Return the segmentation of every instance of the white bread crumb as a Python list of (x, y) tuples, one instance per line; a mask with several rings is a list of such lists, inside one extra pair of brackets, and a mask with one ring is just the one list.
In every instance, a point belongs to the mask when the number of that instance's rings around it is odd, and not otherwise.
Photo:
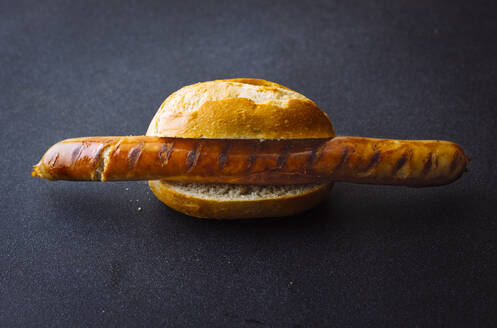
[(254, 185), (241, 185), (219, 184), (203, 184), (176, 182), (166, 182), (169, 186), (174, 188), (177, 191), (192, 196), (205, 199), (220, 200), (257, 200), (271, 198), (277, 198), (285, 196), (293, 196), (308, 192), (318, 188), (323, 185), (319, 184), (285, 185), (270, 185), (266, 186)]

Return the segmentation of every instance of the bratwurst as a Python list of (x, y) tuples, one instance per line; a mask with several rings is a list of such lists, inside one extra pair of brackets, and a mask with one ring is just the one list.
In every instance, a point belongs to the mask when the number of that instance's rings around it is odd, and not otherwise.
[(52, 146), (34, 168), (33, 175), (52, 180), (114, 181), (125, 180), (162, 180), (188, 182), (268, 185), (301, 184), (337, 181), (372, 184), (401, 185), (413, 187), (421, 187), (448, 184), (460, 177), (465, 170), (469, 159), (459, 145), (445, 141), (399, 140), (353, 137), (337, 137), (329, 139), (205, 139), (140, 136), (124, 137), (89, 137), (64, 140)]

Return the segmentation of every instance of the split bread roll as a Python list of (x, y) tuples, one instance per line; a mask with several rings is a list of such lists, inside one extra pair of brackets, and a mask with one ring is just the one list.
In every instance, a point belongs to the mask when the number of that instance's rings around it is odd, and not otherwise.
[[(159, 108), (148, 129), (147, 136), (194, 138), (249, 138), (272, 139), (333, 138), (335, 134), (329, 118), (315, 103), (304, 96), (281, 85), (260, 79), (232, 79), (199, 83), (184, 87), (169, 96)], [(307, 210), (319, 203), (326, 195), (332, 184), (328, 182), (319, 184), (258, 186), (252, 185), (209, 184), (172, 182), (155, 180), (148, 183), (155, 196), (170, 207), (178, 211), (195, 217), (224, 219), (234, 218), (276, 217), (293, 215)]]

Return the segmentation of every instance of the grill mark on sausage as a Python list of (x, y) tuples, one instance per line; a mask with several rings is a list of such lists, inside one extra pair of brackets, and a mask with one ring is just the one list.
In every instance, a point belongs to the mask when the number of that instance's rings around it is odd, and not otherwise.
[(259, 142), (259, 141), (255, 143), (255, 147), (253, 153), (250, 154), (247, 161), (248, 163), (248, 165), (246, 169), (245, 168), (245, 172), (249, 172), (251, 170), (255, 163), (257, 159), (258, 153), (259, 153), (262, 146), (262, 142)]
[(128, 166), (130, 170), (133, 170), (135, 167), (143, 151), (144, 147), (144, 143), (142, 142), (139, 143), (129, 151), (128, 156)]
[(253, 154), (250, 154), (249, 158), (248, 159), (248, 166), (246, 170), (246, 171), (250, 171), (253, 166), (254, 165), (257, 158), (257, 155)]
[(159, 160), (162, 166), (166, 166), (167, 165), (174, 147), (175, 142), (174, 140), (168, 142), (163, 145), (162, 145), (161, 149), (158, 154)]
[(392, 174), (395, 175), (405, 164), (407, 160), (408, 153), (406, 151), (397, 161), (392, 170)]
[(195, 145), (193, 150), (190, 151), (187, 155), (185, 162), (185, 169), (187, 173), (192, 171), (195, 167), (198, 162), (201, 152), (201, 150), (203, 146), (201, 141), (198, 141)]
[(281, 150), (280, 154), (277, 159), (276, 166), (275, 170), (278, 171), (282, 169), (286, 162), (288, 158), (289, 154), (289, 148), (288, 144), (284, 144), (283, 148)]
[(50, 158), (49, 162), (48, 160), (48, 165), (52, 167), (52, 168), (56, 168), (55, 167), (60, 155), (60, 153), (57, 153), (55, 157)]
[(310, 172), (312, 170), (312, 166), (314, 159), (316, 155), (316, 148), (313, 148), (310, 155), (309, 156), (307, 160), (307, 161), (305, 169), (306, 172)]
[(78, 160), (80, 156), (84, 146), (86, 146), (85, 145), (84, 141), (83, 143), (79, 143), (79, 145), (72, 151), (71, 156), (71, 162), (74, 163)]
[(375, 151), (371, 157), (371, 158), (368, 164), (362, 171), (364, 172), (368, 171), (373, 168), (373, 167), (378, 165), (381, 154), (381, 152), (379, 151)]
[(429, 173), (432, 165), (432, 160), (433, 154), (431, 151), (428, 156), (428, 158), (424, 165), (422, 172), (422, 175), (425, 176)]
[(224, 170), (223, 169), (226, 164), (228, 160), (228, 154), (232, 146), (232, 142), (230, 140), (226, 140), (226, 144), (225, 146), (219, 155), (217, 161), (218, 159), (218, 166), (220, 170)]
[(326, 142), (323, 142), (318, 148), (317, 154), (315, 160), (314, 158), (314, 163), (318, 162), (322, 157), (324, 153), (324, 149), (327, 144)]
[(309, 155), (305, 169), (306, 172), (308, 173), (312, 172), (312, 167), (315, 163), (319, 161), (319, 160), (323, 155), (323, 150), (327, 143), (325, 142), (324, 142), (317, 146), (318, 147), (314, 146), (314, 147), (310, 155)]
[(333, 171), (340, 169), (343, 164), (344, 164), (347, 159), (349, 155), (349, 151), (350, 151), (349, 147), (345, 147), (340, 158), (340, 160), (338, 164), (333, 168)]

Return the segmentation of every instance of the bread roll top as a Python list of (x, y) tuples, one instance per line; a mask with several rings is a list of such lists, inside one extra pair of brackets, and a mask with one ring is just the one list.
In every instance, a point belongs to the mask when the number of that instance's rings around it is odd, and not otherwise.
[(254, 138), (273, 139), (330, 138), (336, 136), (329, 118), (315, 103), (301, 94), (276, 83), (258, 79), (232, 79), (203, 82), (184, 87), (170, 95), (160, 107), (149, 126), (147, 135), (166, 137), (203, 138)]

